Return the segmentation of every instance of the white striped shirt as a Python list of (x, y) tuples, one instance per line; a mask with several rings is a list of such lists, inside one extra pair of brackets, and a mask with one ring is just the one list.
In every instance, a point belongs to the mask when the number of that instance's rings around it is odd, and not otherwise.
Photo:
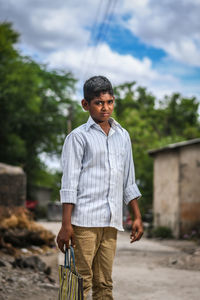
[(72, 213), (71, 224), (86, 227), (114, 227), (119, 230), (123, 230), (122, 221), (122, 211), (123, 199), (127, 205), (131, 200), (141, 196), (140, 192), (135, 182), (135, 175), (130, 138), (128, 132), (123, 128), (112, 118), (109, 119), (111, 126), (108, 136), (98, 124), (90, 117), (88, 121), (74, 130), (66, 137), (62, 151), (61, 161), (63, 172), (61, 183), (60, 197), (62, 203), (73, 203), (74, 207)]

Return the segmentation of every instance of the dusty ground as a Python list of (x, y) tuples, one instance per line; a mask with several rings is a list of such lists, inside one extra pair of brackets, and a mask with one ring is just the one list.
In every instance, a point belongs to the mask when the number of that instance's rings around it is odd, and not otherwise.
[(48, 300), (52, 300), (57, 299), (58, 291), (57, 264), (58, 258), (57, 260), (58, 254), (56, 253), (38, 255), (48, 266), (50, 266), (52, 271), (50, 276), (47, 276), (44, 272), (36, 271), (29, 269), (25, 269), (13, 268), (11, 264), (13, 257), (4, 254), (0, 252), (1, 261), (5, 262), (5, 267), (0, 267), (0, 300)]
[[(187, 300), (200, 300), (200, 248), (197, 244), (187, 241), (178, 241), (170, 240), (166, 241), (150, 240), (144, 238), (140, 241), (133, 244), (129, 244), (129, 234), (125, 232), (118, 234), (118, 246), (113, 270), (114, 292), (114, 296), (115, 300), (119, 300), (123, 299), (130, 300)], [(6, 266), (0, 268), (0, 300), (52, 300), (57, 299), (58, 279), (58, 262), (63, 263), (63, 258), (62, 254), (52, 253), (54, 254), (41, 254), (40, 256), (46, 264), (51, 266), (53, 272), (50, 276), (55, 282), (51, 281), (44, 273), (27, 270), (13, 269), (8, 261), (14, 259), (4, 254), (3, 259), (6, 262)], [(59, 231), (60, 224), (56, 223), (45, 223), (42, 224), (48, 229), (51, 229), (55, 234)]]
[(144, 238), (140, 241), (130, 245), (128, 242), (129, 237), (127, 233), (120, 233), (119, 235), (117, 253), (115, 261), (113, 273), (114, 285), (114, 293), (115, 299), (138, 300), (142, 299), (145, 300), (200, 300), (200, 249), (193, 243), (182, 241), (164, 241), (166, 242), (152, 240), (148, 240)]

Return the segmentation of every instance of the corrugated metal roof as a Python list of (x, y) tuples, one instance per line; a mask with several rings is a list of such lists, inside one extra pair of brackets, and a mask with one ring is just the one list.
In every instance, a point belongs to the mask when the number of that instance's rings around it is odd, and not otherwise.
[(160, 148), (156, 149), (152, 149), (148, 151), (149, 155), (153, 155), (158, 153), (161, 152), (167, 151), (174, 150), (178, 148), (183, 147), (194, 144), (196, 144), (200, 143), (200, 138), (195, 138), (197, 139), (193, 139), (189, 140), (176, 143), (167, 145), (167, 146)]

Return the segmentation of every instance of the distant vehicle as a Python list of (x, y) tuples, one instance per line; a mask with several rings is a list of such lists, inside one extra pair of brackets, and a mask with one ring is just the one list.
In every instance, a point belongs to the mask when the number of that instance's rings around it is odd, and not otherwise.
[(31, 211), (35, 211), (36, 207), (38, 203), (36, 200), (26, 200), (26, 204), (25, 204), (27, 209), (29, 209)]

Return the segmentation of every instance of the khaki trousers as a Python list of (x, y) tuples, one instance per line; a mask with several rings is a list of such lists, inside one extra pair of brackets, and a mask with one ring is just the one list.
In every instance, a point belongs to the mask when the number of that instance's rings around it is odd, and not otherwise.
[(117, 229), (110, 227), (91, 227), (93, 228), (85, 227), (73, 226), (74, 230), (75, 238), (75, 250), (74, 248), (77, 269), (80, 274), (83, 278), (84, 300), (86, 300), (89, 291), (92, 287), (93, 300), (113, 300), (112, 291), (112, 267), (116, 249)]

